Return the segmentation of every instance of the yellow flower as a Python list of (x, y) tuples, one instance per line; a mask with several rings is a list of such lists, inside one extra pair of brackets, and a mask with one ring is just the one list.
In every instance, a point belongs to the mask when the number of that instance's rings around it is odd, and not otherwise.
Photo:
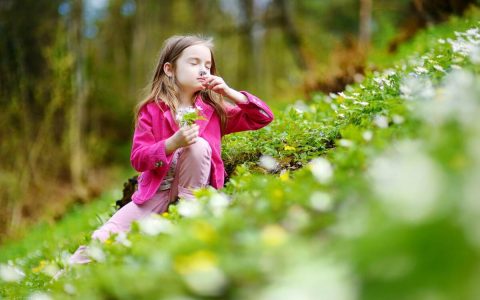
[(163, 217), (168, 217), (169, 215), (169, 213), (167, 212), (165, 212), (163, 213), (162, 214)]
[(210, 224), (204, 221), (197, 221), (193, 227), (193, 232), (195, 237), (200, 240), (207, 243), (212, 241), (216, 239), (217, 235), (216, 236), (215, 228)]
[(287, 237), (287, 233), (284, 228), (276, 224), (272, 224), (274, 225), (268, 225), (262, 230), (261, 237), (263, 244), (270, 247), (275, 247), (281, 245), (286, 241)]
[(283, 190), (279, 189), (275, 189), (272, 194), (274, 198), (281, 199), (279, 198), (283, 198), (284, 195)]
[(37, 267), (32, 268), (32, 272), (35, 273), (37, 273), (43, 270), (46, 265), (46, 261), (44, 260), (42, 260)]
[(286, 171), (282, 173), (281, 173), (279, 177), (281, 181), (285, 182), (289, 181), (289, 172), (288, 170)]
[(184, 255), (176, 257), (174, 263), (174, 267), (177, 272), (181, 274), (186, 274), (198, 271), (203, 271), (215, 268), (218, 263), (218, 260), (215, 254), (209, 251), (204, 250), (200, 250), (188, 255)]
[(294, 151), (297, 149), (295, 147), (287, 145), (285, 145), (284, 148), (285, 151)]

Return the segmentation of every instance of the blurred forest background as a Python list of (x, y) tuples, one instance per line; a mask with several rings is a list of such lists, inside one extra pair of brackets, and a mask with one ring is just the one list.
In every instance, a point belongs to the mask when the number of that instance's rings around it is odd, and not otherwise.
[(306, 99), (314, 91), (339, 92), (348, 84), (362, 79), (364, 73), (375, 70), (374, 62), (384, 59), (419, 29), (446, 20), (450, 14), (460, 15), (472, 4), (479, 4), (473, 0), (254, 0), (69, 0), (0, 0), (0, 206), (0, 240), (16, 235), (39, 219), (55, 220), (73, 203), (88, 201), (101, 192), (103, 187), (112, 184), (121, 186), (128, 175), (134, 174), (128, 161), (133, 130), (133, 107), (141, 97), (152, 73), (163, 40), (174, 34), (198, 33), (213, 37), (216, 45), (215, 55), (220, 73), (230, 86), (238, 90), (248, 90), (257, 95), (274, 108), (279, 109), (299, 99)]

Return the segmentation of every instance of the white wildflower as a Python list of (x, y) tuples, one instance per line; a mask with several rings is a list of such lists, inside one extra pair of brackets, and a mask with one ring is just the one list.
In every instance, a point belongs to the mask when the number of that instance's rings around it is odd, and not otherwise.
[(70, 295), (74, 295), (76, 293), (76, 289), (74, 285), (70, 283), (66, 283), (63, 288), (66, 293)]
[(106, 256), (104, 252), (101, 247), (95, 244), (91, 244), (87, 249), (87, 255), (93, 259), (98, 262), (104, 262), (106, 258)]
[(404, 117), (396, 114), (392, 116), (392, 119), (395, 124), (402, 124), (404, 121)]
[(388, 117), (381, 115), (377, 115), (374, 117), (374, 121), (373, 121), (376, 126), (380, 128), (387, 128), (388, 126)]
[(138, 221), (139, 228), (142, 233), (146, 235), (154, 236), (163, 233), (171, 233), (173, 229), (173, 225), (172, 225), (171, 221), (158, 215), (150, 214), (150, 215), (139, 220)]
[(223, 193), (215, 193), (214, 195), (210, 197), (209, 202), (209, 206), (215, 216), (220, 216), (230, 204), (230, 201), (228, 197)]
[(425, 100), (430, 99), (434, 97), (435, 93), (432, 82), (426, 77), (419, 77), (416, 75), (412, 74), (404, 78), (403, 78), (400, 84), (400, 91), (402, 96), (407, 100)]
[(367, 130), (362, 133), (362, 135), (363, 139), (368, 142), (372, 140), (373, 136), (373, 132), (369, 130)]
[(120, 244), (126, 247), (131, 247), (131, 243), (132, 244), (130, 240), (128, 240), (127, 235), (127, 233), (123, 232), (119, 232), (115, 238), (115, 241)]
[(193, 107), (184, 107), (186, 108), (179, 109), (176, 114), (176, 118), (179, 122), (183, 120), (183, 116), (186, 114), (195, 112), (195, 108)]
[(277, 162), (272, 156), (268, 155), (263, 155), (260, 157), (259, 164), (259, 165), (269, 171), (273, 171), (274, 170), (278, 167), (278, 163)]
[(441, 185), (441, 181), (440, 174), (436, 165), (427, 155), (422, 152), (422, 147), (418, 143), (406, 141), (398, 144), (395, 148), (374, 160), (369, 172), (372, 179), (374, 189), (384, 205), (386, 211), (393, 216), (408, 222), (417, 222), (428, 216), (434, 210)]
[(310, 222), (311, 220), (310, 215), (299, 205), (292, 205), (288, 210), (286, 217), (282, 223), (282, 224), (287, 230), (292, 231), (296, 231), (304, 229)]
[(310, 199), (310, 204), (313, 209), (323, 212), (324, 211), (329, 211), (331, 210), (333, 206), (333, 202), (332, 198), (328, 193), (319, 191), (316, 191), (311, 194)]
[(7, 282), (18, 282), (22, 280), (25, 276), (25, 274), (21, 269), (17, 267), (12, 264), (0, 264), (0, 279)]
[(439, 65), (435, 65), (433, 66), (434, 68), (435, 69), (439, 71), (444, 72), (446, 71)]
[(292, 299), (313, 300), (321, 299), (338, 300), (350, 300), (357, 299), (357, 288), (352, 274), (347, 265), (324, 256), (320, 258), (311, 258), (301, 263), (294, 264), (286, 272), (278, 274), (271, 284), (270, 284), (256, 297), (261, 300), (288, 300)]
[(351, 147), (353, 146), (353, 142), (351, 140), (345, 139), (340, 139), (339, 141), (339, 145), (343, 147)]
[(297, 112), (302, 114), (303, 113), (308, 112), (310, 110), (308, 106), (309, 105), (306, 105), (304, 101), (300, 100), (297, 100), (293, 106), (293, 107)]
[(364, 106), (368, 106), (369, 103), (364, 101), (354, 101), (354, 104), (358, 104)]
[(455, 119), (464, 124), (468, 124), (476, 120), (478, 113), (477, 96), (480, 92), (479, 83), (473, 74), (469, 72), (461, 70), (455, 70), (446, 76), (442, 82), (443, 87), (433, 101), (422, 103), (418, 110), (419, 114), (428, 121), (434, 124), (441, 124), (450, 119)]
[(331, 164), (327, 159), (320, 157), (314, 159), (309, 163), (309, 167), (312, 173), (317, 180), (321, 183), (328, 183), (331, 179), (333, 175), (333, 168)]
[(414, 69), (417, 74), (429, 73), (427, 72), (429, 71), (425, 68), (421, 66), (418, 66)]
[(191, 289), (196, 293), (202, 296), (216, 296), (220, 295), (228, 283), (227, 278), (222, 270), (215, 266), (211, 265), (202, 269), (189, 272), (183, 275), (185, 281), (189, 287)]
[(43, 292), (35, 292), (30, 295), (29, 295), (27, 299), (30, 300), (51, 300), (52, 298), (47, 294)]
[(43, 269), (42, 268), (42, 273), (43, 273), (48, 276), (53, 277), (60, 271), (59, 267), (56, 264), (52, 263), (47, 263)]
[(201, 215), (202, 213), (202, 207), (198, 200), (191, 200), (183, 199), (179, 201), (178, 206), (178, 213), (184, 217), (196, 217)]
[(480, 47), (478, 46), (476, 46), (472, 48), (470, 54), (469, 52), (469, 57), (472, 63), (476, 64), (480, 64)]

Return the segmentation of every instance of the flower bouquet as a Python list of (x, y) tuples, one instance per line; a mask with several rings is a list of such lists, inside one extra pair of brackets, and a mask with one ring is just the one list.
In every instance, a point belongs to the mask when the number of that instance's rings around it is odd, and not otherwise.
[(201, 108), (197, 107), (187, 107), (189, 108), (181, 109), (176, 113), (176, 118), (179, 123), (182, 127), (186, 125), (189, 126), (193, 124), (196, 120), (206, 120), (206, 118), (205, 117), (201, 115), (200, 110), (201, 112)]

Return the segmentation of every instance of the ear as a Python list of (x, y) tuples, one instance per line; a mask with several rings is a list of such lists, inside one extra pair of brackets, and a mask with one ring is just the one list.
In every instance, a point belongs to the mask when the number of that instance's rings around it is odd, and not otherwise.
[(168, 62), (163, 65), (163, 69), (166, 75), (170, 77), (174, 75), (173, 70), (173, 65), (169, 62)]

